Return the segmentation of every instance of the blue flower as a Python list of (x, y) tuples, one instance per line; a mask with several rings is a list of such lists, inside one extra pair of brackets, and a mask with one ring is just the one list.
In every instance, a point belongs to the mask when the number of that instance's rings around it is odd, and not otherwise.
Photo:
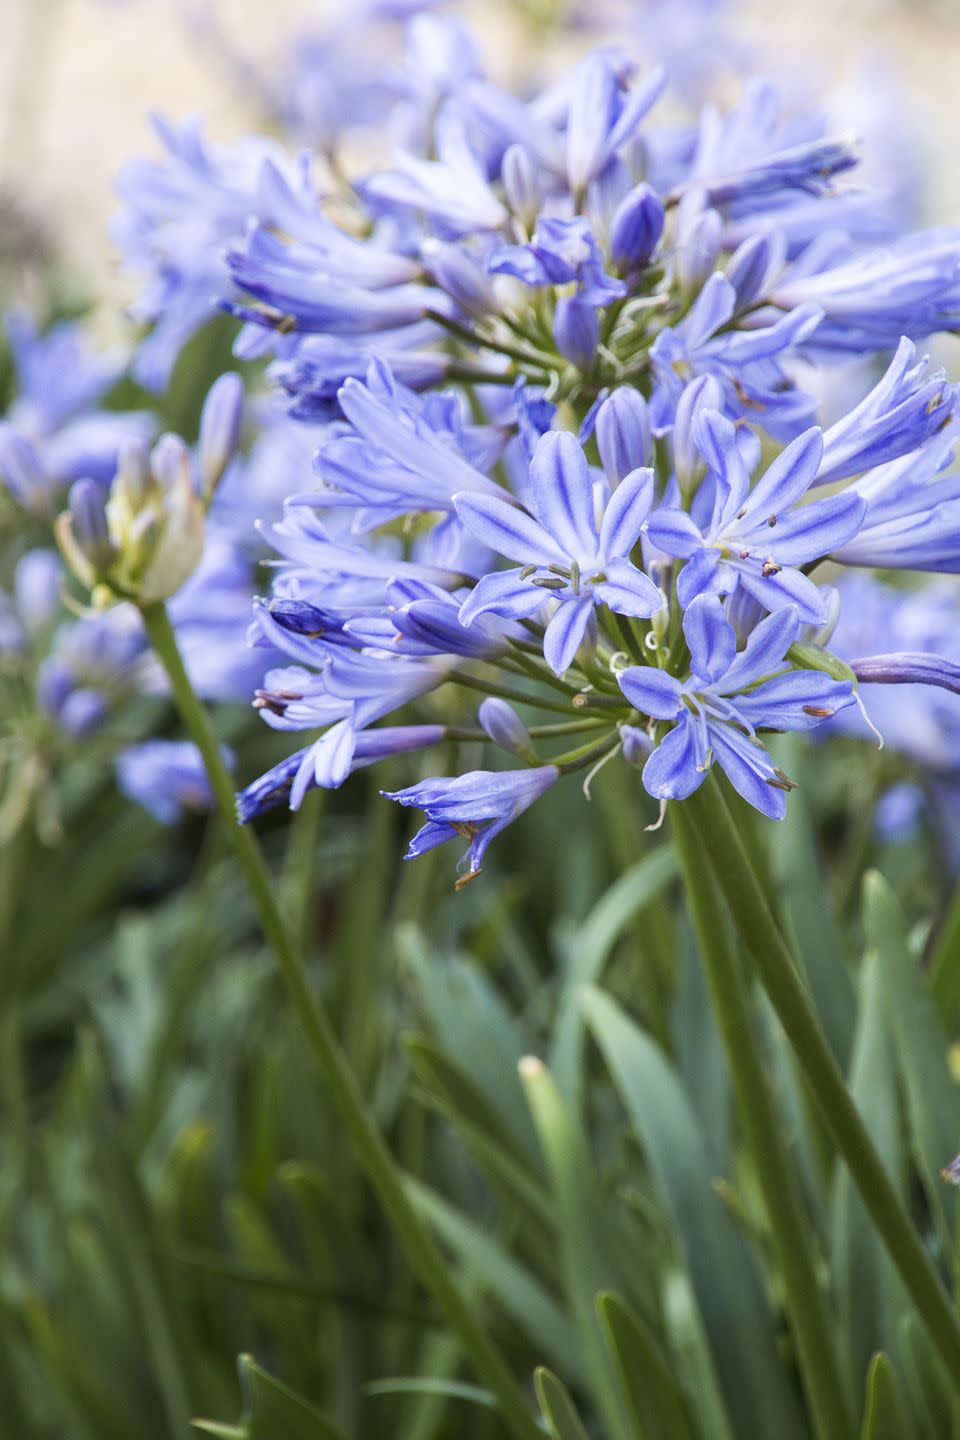
[(740, 584), (768, 611), (792, 604), (806, 623), (820, 623), (825, 617), (823, 599), (817, 587), (798, 567), (832, 553), (857, 533), (865, 512), (864, 502), (855, 494), (839, 495), (802, 505), (798, 504), (815, 481), (822, 454), (822, 434), (815, 426), (796, 439), (775, 459), (752, 490), (733, 424), (717, 412), (707, 411), (700, 415), (697, 442), (713, 477), (713, 487), (699, 490), (692, 514), (676, 509), (660, 509), (649, 519), (648, 536), (663, 552), (686, 560), (677, 578), (677, 597), (684, 608), (701, 593), (730, 595)]
[(603, 257), (588, 220), (582, 216), (565, 219), (541, 215), (531, 241), (524, 245), (506, 245), (494, 247), (486, 258), (487, 269), (493, 274), (508, 274), (530, 286), (565, 285), (576, 281), (578, 298), (589, 305), (604, 306), (627, 294), (625, 283), (605, 273)]
[(726, 408), (735, 416), (760, 420), (767, 431), (778, 439), (789, 438), (813, 416), (816, 402), (792, 382), (780, 363), (818, 331), (823, 312), (814, 304), (804, 304), (773, 322), (747, 329), (730, 327), (737, 308), (737, 290), (726, 276), (714, 272), (706, 282), (684, 319), (675, 327), (663, 329), (656, 337), (649, 351), (658, 386), (651, 401), (655, 426), (665, 429), (672, 423), (682, 391), (694, 376), (713, 375), (723, 384)]
[(643, 769), (643, 783), (651, 795), (661, 799), (684, 799), (699, 788), (714, 762), (718, 763), (742, 798), (771, 818), (783, 818), (786, 792), (792, 785), (777, 770), (758, 737), (757, 730), (807, 730), (854, 701), (851, 686), (819, 671), (791, 669), (785, 655), (800, 633), (800, 617), (795, 607), (787, 607), (761, 621), (738, 654), (736, 636), (716, 597), (704, 596), (693, 599), (684, 616), (683, 631), (690, 653), (690, 676), (684, 681), (652, 666), (629, 667), (617, 676), (622, 692), (634, 707), (655, 720), (675, 722), (656, 747)]
[(621, 482), (606, 505), (598, 530), (596, 521), (593, 483), (584, 453), (573, 435), (553, 431), (540, 439), (530, 469), (532, 513), (519, 507), (506, 497), (464, 493), (453, 497), (458, 516), (471, 533), (500, 554), (522, 563), (515, 569), (493, 573), (480, 579), (460, 609), (461, 623), (468, 625), (485, 612), (516, 619), (533, 616), (549, 598), (557, 605), (544, 633), (544, 657), (556, 674), (562, 675), (573, 661), (596, 605), (605, 605), (618, 614), (646, 618), (664, 606), (661, 590), (629, 559), (653, 504), (653, 473), (648, 469), (635, 470)]
[(471, 842), (463, 863), (469, 866), (457, 883), (457, 889), (478, 874), (491, 841), (513, 820), (544, 794), (557, 780), (560, 772), (556, 766), (547, 765), (520, 771), (493, 772), (476, 771), (452, 778), (433, 778), (399, 791), (382, 793), (399, 804), (424, 810), (429, 820), (412, 839), (405, 858), (415, 858), (438, 845), (458, 836)]
[[(150, 740), (126, 748), (118, 757), (116, 763), (117, 782), (122, 793), (144, 807), (162, 824), (171, 825), (177, 822), (185, 811), (206, 812), (213, 807), (214, 799), (200, 751), (191, 741)], [(231, 769), (235, 763), (234, 755), (225, 747), (220, 747), (225, 762)]]
[(949, 469), (957, 444), (957, 436), (948, 431), (914, 452), (869, 471), (851, 486), (867, 506), (860, 529), (836, 550), (833, 558), (848, 565), (953, 573), (960, 571), (960, 474)]
[(68, 485), (84, 477), (106, 487), (115, 472), (120, 451), (129, 443), (145, 443), (154, 429), (153, 417), (143, 411), (113, 412), (96, 408), (107, 392), (117, 383), (125, 367), (125, 358), (116, 353), (98, 355), (89, 349), (79, 323), (61, 322), (42, 335), (25, 311), (11, 311), (6, 320), (17, 378), (17, 395), (0, 426), (0, 478), (20, 506), (37, 516), (49, 519)]
[(946, 426), (957, 410), (958, 387), (947, 383), (942, 369), (928, 375), (926, 357), (915, 364), (916, 346), (905, 337), (900, 340), (896, 353), (883, 377), (854, 409), (825, 432), (823, 439), (823, 455), (816, 481), (818, 485), (840, 480), (916, 451)]
[(960, 321), (960, 229), (944, 227), (899, 239), (888, 246), (844, 257), (836, 264), (828, 247), (824, 264), (818, 266), (810, 252), (773, 287), (770, 298), (776, 306), (789, 310), (811, 304), (819, 306), (825, 317), (815, 334), (817, 347), (857, 353), (895, 347), (903, 335), (920, 339), (938, 330), (954, 329)]

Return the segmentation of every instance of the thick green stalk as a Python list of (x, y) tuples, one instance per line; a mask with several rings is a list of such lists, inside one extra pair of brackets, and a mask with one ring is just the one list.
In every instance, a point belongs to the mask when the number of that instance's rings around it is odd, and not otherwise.
[(795, 1054), (804, 1077), (860, 1195), (935, 1345), (960, 1391), (960, 1320), (871, 1140), (822, 1031), (794, 961), (752, 871), (735, 821), (713, 776), (684, 805), (699, 833), (702, 858), (712, 862), (736, 928), (753, 958), (760, 979)]
[(441, 1308), (452, 1329), (459, 1335), (478, 1372), (498, 1401), (505, 1422), (518, 1440), (543, 1440), (520, 1387), (497, 1347), (486, 1334), (473, 1307), (461, 1293), (451, 1269), (424, 1228), (405, 1191), (403, 1181), (376, 1124), (368, 1110), (322, 1004), (309, 985), (297, 945), (280, 910), (275, 886), (252, 830), (237, 821), (233, 786), (207, 715), (188, 679), (164, 605), (145, 607), (142, 612), (151, 643), (168, 676), (173, 694), (185, 725), (202, 754), (215, 797), (252, 893), (265, 935), (275, 955), (295, 1011), (324, 1080), (326, 1090), (355, 1149), (361, 1165), (404, 1246), (411, 1266)]
[(832, 1342), (830, 1317), (818, 1283), (807, 1223), (798, 1201), (795, 1180), (782, 1139), (782, 1130), (754, 1029), (747, 984), (731, 939), (719, 886), (705, 855), (698, 825), (686, 802), (670, 807), (674, 836), (700, 952), (731, 1071), (743, 1130), (760, 1186), (816, 1432), (821, 1440), (851, 1440), (855, 1432), (838, 1360)]

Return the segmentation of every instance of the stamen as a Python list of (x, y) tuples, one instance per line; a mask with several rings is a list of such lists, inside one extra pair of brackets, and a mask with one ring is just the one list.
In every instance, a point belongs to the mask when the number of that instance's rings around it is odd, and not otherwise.
[(667, 800), (661, 799), (659, 803), (659, 817), (657, 821), (644, 827), (646, 833), (652, 833), (660, 830), (663, 825), (665, 818), (667, 806)]
[(802, 708), (803, 712), (813, 717), (820, 718), (829, 718), (836, 713), (832, 708), (804, 705)]
[(558, 577), (536, 577), (531, 582), (532, 584), (550, 591), (557, 591), (562, 590), (566, 587), (567, 581)]
[(618, 745), (598, 760), (588, 773), (583, 782), (582, 788), (585, 799), (589, 802), (591, 798), (590, 787), (593, 780), (602, 768), (615, 756), (620, 752), (622, 746)]
[(772, 559), (767, 559), (763, 564), (761, 568), (761, 574), (763, 578), (770, 578), (780, 573), (783, 567)]
[(527, 580), (530, 576), (535, 574), (538, 567), (535, 565), (527, 565), (521, 569), (519, 577), (521, 581)]
[(885, 742), (881, 733), (877, 727), (872, 721), (867, 711), (859, 690), (854, 690), (854, 700), (866, 724), (878, 740), (878, 751), (883, 750)]

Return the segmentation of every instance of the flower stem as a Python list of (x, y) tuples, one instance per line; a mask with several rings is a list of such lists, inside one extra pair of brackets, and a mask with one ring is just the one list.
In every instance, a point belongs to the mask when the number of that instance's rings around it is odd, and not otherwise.
[(782, 1130), (754, 1030), (746, 978), (731, 939), (719, 886), (705, 856), (697, 818), (686, 801), (671, 807), (674, 837), (702, 960), (729, 1063), (745, 1137), (760, 1186), (812, 1412), (815, 1431), (820, 1440), (850, 1440), (855, 1433), (836, 1353), (832, 1342), (830, 1317), (818, 1283), (808, 1226), (797, 1198), (797, 1189), (782, 1138)]
[(325, 1088), (353, 1144), (360, 1163), (405, 1248), (409, 1262), (472, 1357), (476, 1370), (497, 1398), (505, 1422), (517, 1440), (543, 1440), (522, 1392), (502, 1355), (486, 1333), (474, 1309), (462, 1295), (451, 1270), (421, 1222), (405, 1190), (403, 1180), (376, 1125), (370, 1115), (322, 1003), (310, 987), (298, 949), (278, 905), (274, 885), (253, 832), (237, 820), (233, 786), (205, 710), (195, 694), (183, 664), (166, 609), (162, 604), (143, 607), (143, 618), (152, 645), (167, 674), (182, 720), (201, 752), (214, 793), (257, 908), (262, 928), (273, 950), (298, 1019), (324, 1079)]
[(711, 859), (735, 925), (756, 965), (758, 975), (797, 1058), (801, 1070), (864, 1203), (935, 1345), (960, 1391), (960, 1320), (869, 1136), (827, 1042), (790, 953), (750, 865), (735, 822), (715, 779), (711, 777), (691, 799), (682, 802), (700, 833), (700, 854)]

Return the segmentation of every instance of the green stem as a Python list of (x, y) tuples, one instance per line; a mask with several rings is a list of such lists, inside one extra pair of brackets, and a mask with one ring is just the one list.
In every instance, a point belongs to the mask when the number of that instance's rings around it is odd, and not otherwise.
[(557, 712), (569, 716), (573, 710), (573, 693), (566, 703), (530, 694), (503, 683), (488, 681), (461, 671), (455, 671), (449, 677), (449, 682), (486, 694), (506, 699), (514, 703)]
[(823, 1440), (849, 1440), (855, 1433), (841, 1374), (831, 1339), (831, 1321), (818, 1282), (807, 1222), (797, 1199), (797, 1189), (782, 1138), (782, 1130), (754, 1029), (747, 985), (740, 960), (732, 944), (720, 890), (708, 863), (697, 819), (687, 803), (671, 806), (674, 837), (702, 960), (729, 1063), (745, 1138), (760, 1186), (812, 1412), (816, 1434)]
[(737, 929), (753, 958), (761, 981), (842, 1158), (902, 1280), (928, 1330), (931, 1339), (960, 1388), (960, 1320), (919, 1236), (913, 1227), (851, 1097), (798, 974), (798, 970), (750, 866), (736, 823), (714, 778), (710, 778), (691, 799), (682, 802), (699, 830), (701, 857), (710, 856)]
[(404, 1247), (410, 1264), (462, 1340), (480, 1376), (497, 1397), (506, 1425), (519, 1440), (543, 1440), (521, 1389), (500, 1352), (483, 1329), (475, 1310), (464, 1298), (447, 1263), (419, 1219), (384, 1140), (368, 1111), (322, 1004), (311, 989), (299, 954), (277, 902), (275, 887), (253, 832), (237, 820), (233, 785), (208, 717), (189, 681), (165, 607), (161, 604), (144, 607), (142, 614), (151, 643), (168, 676), (173, 695), (185, 725), (202, 754), (212, 788), (258, 910), (263, 930), (274, 952), (295, 1012), (323, 1076), (327, 1092), (354, 1146), (358, 1159)]

